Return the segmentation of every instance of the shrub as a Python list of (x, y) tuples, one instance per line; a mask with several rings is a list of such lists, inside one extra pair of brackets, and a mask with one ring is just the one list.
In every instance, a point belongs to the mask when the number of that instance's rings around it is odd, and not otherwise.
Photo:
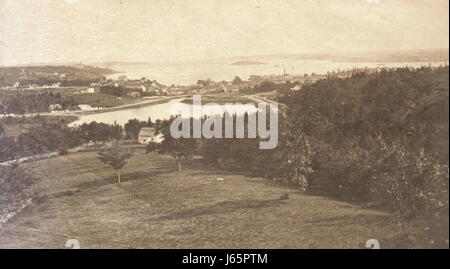
[(58, 150), (58, 154), (61, 155), (67, 155), (68, 153), (68, 147), (64, 145), (63, 145), (59, 147)]
[(0, 215), (13, 211), (17, 208), (21, 206), (24, 201), (32, 197), (32, 192), (31, 187), (36, 180), (31, 171), (17, 164), (13, 164), (8, 166), (0, 166)]
[(448, 166), (439, 163), (429, 154), (422, 149), (416, 151), (408, 150), (402, 145), (390, 144), (391, 145), (383, 144), (382, 148), (385, 158), (379, 163), (375, 169), (373, 179), (374, 192), (380, 193), (379, 197), (386, 197), (390, 201), (397, 216), (402, 219), (407, 220), (426, 215), (439, 214), (448, 214), (449, 206), (448, 201), (449, 179)]

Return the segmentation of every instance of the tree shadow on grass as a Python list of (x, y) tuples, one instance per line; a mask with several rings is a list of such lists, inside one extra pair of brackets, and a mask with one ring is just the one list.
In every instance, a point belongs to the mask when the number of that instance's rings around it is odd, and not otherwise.
[(48, 200), (56, 199), (64, 197), (72, 196), (81, 192), (81, 191), (77, 189), (78, 190), (71, 190), (58, 192), (56, 193), (46, 194), (34, 197), (33, 200), (34, 203), (39, 205)]
[[(107, 178), (95, 179), (75, 185), (72, 190), (63, 191), (52, 193), (40, 195), (33, 198), (33, 202), (38, 205), (43, 205), (45, 202), (60, 198), (69, 197), (79, 194), (85, 191), (90, 191), (96, 188), (111, 185), (117, 184), (117, 176), (115, 174)], [(175, 171), (172, 166), (169, 165), (162, 167), (159, 167), (162, 169), (157, 169), (149, 171), (142, 171), (129, 173), (125, 173), (121, 175), (121, 182), (148, 180), (154, 179), (163, 174), (170, 173)]]
[(357, 215), (344, 215), (337, 217), (322, 218), (320, 219), (305, 221), (307, 223), (311, 224), (315, 226), (330, 226), (328, 227), (339, 225), (368, 224), (375, 225), (385, 225), (388, 223), (392, 222), (392, 216), (387, 214), (375, 214), (371, 215), (363, 214)]
[[(170, 173), (174, 171), (173, 167), (167, 166), (160, 169), (156, 169), (149, 171), (141, 171), (135, 172), (121, 173), (121, 183), (132, 181), (149, 180), (154, 178), (163, 174)], [(108, 177), (96, 180), (89, 181), (78, 184), (74, 187), (80, 190), (88, 190), (93, 188), (100, 187), (108, 185), (117, 184), (118, 182), (117, 175), (115, 174)]]
[(170, 220), (190, 218), (205, 215), (213, 215), (229, 213), (234, 212), (241, 209), (255, 209), (279, 206), (287, 202), (285, 200), (277, 199), (262, 200), (246, 200), (230, 201), (218, 203), (211, 206), (204, 206), (173, 213), (162, 216), (157, 220)]

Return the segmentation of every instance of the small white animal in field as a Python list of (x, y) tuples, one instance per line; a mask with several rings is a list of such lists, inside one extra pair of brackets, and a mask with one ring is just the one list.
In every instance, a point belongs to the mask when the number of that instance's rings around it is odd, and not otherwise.
[(224, 181), (224, 179), (222, 178), (217, 178), (218, 181)]
[(68, 248), (76, 249), (80, 249), (80, 244), (78, 240), (74, 239), (70, 239), (66, 241), (65, 246)]

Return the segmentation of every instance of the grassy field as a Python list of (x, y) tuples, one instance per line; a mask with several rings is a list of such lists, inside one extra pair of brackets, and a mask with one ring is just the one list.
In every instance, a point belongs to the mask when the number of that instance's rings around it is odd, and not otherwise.
[[(218, 95), (202, 95), (201, 98), (201, 103), (204, 104), (212, 102), (218, 104), (223, 105), (227, 103), (241, 103), (245, 104), (251, 101), (247, 97), (243, 96), (235, 95), (228, 95), (230, 96), (225, 95), (221, 95), (217, 94)], [(182, 102), (187, 104), (191, 104), (193, 103), (193, 99), (194, 98), (190, 97), (182, 100)]]
[(132, 98), (126, 97), (118, 98), (115, 96), (103, 93), (79, 93), (85, 90), (89, 87), (60, 87), (62, 88), (52, 89), (51, 90), (54, 94), (59, 93), (64, 98), (69, 99), (73, 98), (78, 104), (85, 104), (89, 105), (93, 107), (113, 107), (122, 105), (131, 104), (142, 101), (142, 99), (138, 98)]
[(85, 104), (89, 105), (93, 107), (112, 107), (131, 104), (143, 101), (139, 98), (133, 98), (125, 97), (119, 98), (115, 96), (103, 93), (84, 93), (82, 94), (76, 94), (69, 96), (74, 98), (79, 104)]
[(367, 240), (373, 238), (378, 239), (382, 247), (393, 247), (392, 240), (398, 231), (392, 223), (392, 216), (386, 213), (361, 208), (355, 205), (328, 199), (323, 197), (306, 195), (294, 189), (290, 189), (290, 200), (280, 200), (283, 188), (269, 180), (228, 173), (214, 169), (196, 161), (184, 166), (184, 171), (178, 173), (176, 163), (172, 158), (153, 154), (146, 155), (141, 148), (122, 171), (122, 184), (117, 186), (115, 171), (97, 160), (95, 152), (75, 153), (25, 164), (34, 170), (40, 180), (34, 187), (36, 195), (31, 204), (8, 222), (0, 232), (0, 248), (65, 248), (66, 239), (78, 239), (82, 248), (363, 248)]

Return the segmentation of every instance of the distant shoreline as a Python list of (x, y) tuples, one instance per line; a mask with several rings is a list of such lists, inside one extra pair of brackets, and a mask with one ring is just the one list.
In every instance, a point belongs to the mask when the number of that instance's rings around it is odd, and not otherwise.
[(238, 61), (231, 64), (232, 65), (263, 65), (268, 63), (266, 63), (257, 61), (241, 60), (243, 61)]
[(8, 116), (0, 115), (0, 119), (8, 117), (29, 117), (42, 116), (65, 117), (76, 117), (71, 120), (68, 124), (70, 124), (80, 119), (81, 116), (89, 115), (106, 113), (111, 112), (137, 108), (154, 105), (168, 102), (175, 99), (182, 99), (188, 97), (185, 95), (178, 96), (174, 96), (157, 99), (146, 100), (141, 102), (130, 104), (113, 107), (97, 109), (95, 110), (76, 110), (60, 113), (53, 113), (47, 112), (22, 114), (18, 114), (13, 116), (7, 115)]
[(79, 111), (75, 112), (77, 116), (81, 116), (94, 114), (98, 114), (116, 111), (138, 108), (147, 106), (152, 105), (164, 103), (170, 101), (174, 99), (182, 99), (186, 97), (186, 95), (179, 95), (181, 96), (176, 96), (166, 97), (158, 99), (154, 99), (146, 100), (141, 102), (130, 104), (113, 107), (108, 108), (104, 108), (97, 110)]

